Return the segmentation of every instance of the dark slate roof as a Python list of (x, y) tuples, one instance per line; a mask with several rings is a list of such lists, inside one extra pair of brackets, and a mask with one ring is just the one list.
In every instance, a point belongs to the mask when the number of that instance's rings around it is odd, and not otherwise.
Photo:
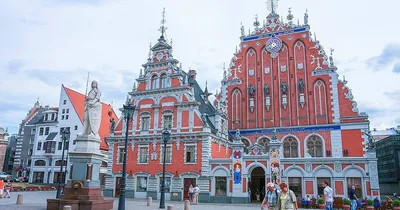
[(217, 130), (212, 122), (209, 118), (209, 116), (215, 116), (216, 109), (215, 108), (209, 101), (205, 101), (203, 98), (204, 93), (203, 91), (196, 80), (194, 79), (185, 72), (185, 76), (188, 77), (188, 82), (190, 86), (194, 88), (194, 92), (195, 100), (200, 103), (199, 109), (200, 113), (204, 113), (208, 115), (206, 119), (207, 123), (210, 127), (212, 132), (216, 134)]
[(54, 140), (55, 136), (59, 133), (56, 132), (52, 132), (47, 136), (46, 140)]

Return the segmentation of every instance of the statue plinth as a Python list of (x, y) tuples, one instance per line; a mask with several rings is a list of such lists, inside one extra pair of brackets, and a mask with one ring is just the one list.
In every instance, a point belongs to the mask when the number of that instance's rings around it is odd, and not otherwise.
[(68, 179), (67, 183), (64, 189), (64, 193), (60, 197), (60, 199), (47, 199), (47, 210), (62, 210), (64, 206), (68, 205), (72, 206), (72, 210), (90, 210), (94, 209), (99, 210), (108, 210), (113, 209), (114, 200), (105, 200), (100, 185), (99, 177), (103, 156), (100, 151), (100, 138), (97, 136), (91, 136), (79, 135), (76, 140), (76, 147), (75, 151), (69, 152), (71, 167), (70, 171), (71, 175)]

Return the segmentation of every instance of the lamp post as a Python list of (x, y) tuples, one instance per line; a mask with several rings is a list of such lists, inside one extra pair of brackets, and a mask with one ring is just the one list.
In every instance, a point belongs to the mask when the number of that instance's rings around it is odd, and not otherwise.
[(160, 204), (159, 208), (161, 209), (165, 209), (165, 171), (166, 153), (166, 147), (167, 143), (169, 140), (171, 134), (170, 133), (167, 129), (166, 127), (162, 134), (163, 144), (164, 142), (163, 155), (163, 169), (162, 180), (161, 193)]
[(69, 129), (65, 128), (63, 128), (61, 132), (62, 136), (62, 141), (63, 145), (62, 146), (62, 154), (61, 161), (60, 172), (58, 178), (58, 186), (57, 191), (56, 198), (59, 198), (61, 193), (61, 186), (63, 175), (62, 176), (63, 172), (64, 160), (65, 144), (67, 139), (67, 135), (71, 134), (70, 133)]
[(136, 106), (132, 105), (129, 95), (128, 95), (126, 103), (123, 106), (123, 111), (125, 122), (126, 120), (125, 137), (123, 159), (123, 166), (122, 177), (120, 187), (120, 193), (119, 197), (118, 210), (125, 210), (125, 206), (126, 176), (126, 172), (127, 156), (128, 136), (129, 126), (129, 122), (132, 120), (134, 112), (136, 108)]

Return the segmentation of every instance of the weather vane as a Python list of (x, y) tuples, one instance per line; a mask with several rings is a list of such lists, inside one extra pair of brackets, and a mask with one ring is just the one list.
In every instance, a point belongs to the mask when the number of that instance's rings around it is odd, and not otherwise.
[(161, 37), (164, 37), (164, 34), (167, 29), (167, 27), (165, 27), (166, 20), (165, 17), (165, 6), (163, 9), (161, 24), (161, 26), (159, 30), (162, 34), (161, 33)]
[(278, 1), (280, 0), (267, 0), (266, 4), (267, 3), (268, 10), (271, 11), (272, 14), (274, 14), (277, 9), (278, 5)]

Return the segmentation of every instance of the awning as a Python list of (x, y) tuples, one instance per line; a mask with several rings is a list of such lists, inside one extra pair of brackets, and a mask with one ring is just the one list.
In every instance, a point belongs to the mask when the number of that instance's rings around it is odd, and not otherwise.
[(53, 132), (51, 133), (47, 136), (46, 140), (54, 140), (54, 139), (57, 134), (57, 132)]

